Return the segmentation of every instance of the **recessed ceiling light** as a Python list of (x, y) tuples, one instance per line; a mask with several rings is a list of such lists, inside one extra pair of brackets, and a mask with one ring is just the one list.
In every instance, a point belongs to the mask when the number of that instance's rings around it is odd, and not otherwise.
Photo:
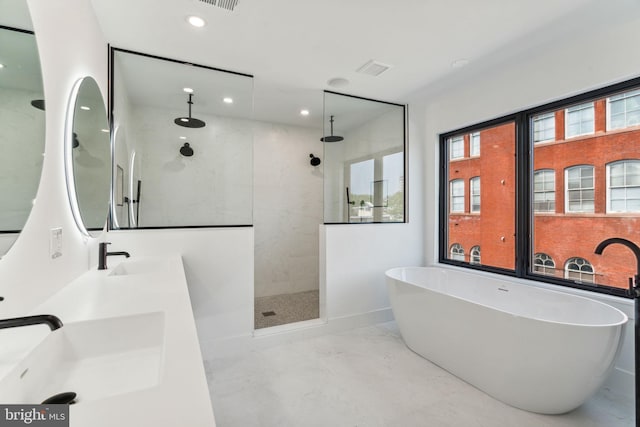
[(469, 64), (469, 60), (464, 58), (460, 58), (462, 59), (458, 59), (452, 62), (451, 67), (454, 68), (461, 68)]
[(101, 129), (102, 132), (107, 133), (109, 132), (109, 129)]
[(199, 28), (200, 28), (206, 25), (206, 23), (204, 19), (198, 16), (193, 15), (188, 17), (187, 18), (187, 22), (193, 26)]
[(345, 87), (349, 84), (349, 80), (348, 80), (344, 78), (338, 78), (333, 78), (327, 81), (327, 85), (337, 88)]
[(300, 114), (303, 116), (308, 116), (310, 114), (309, 110), (304, 109), (300, 111)]
[(186, 93), (192, 93), (195, 91), (192, 88), (186, 87), (182, 89), (184, 90), (183, 91)]
[(87, 111), (91, 110), (90, 109), (90, 107), (86, 106), (80, 106), (81, 109)]
[(187, 136), (180, 136), (179, 139), (184, 140), (188, 139), (185, 137)]
[(229, 97), (226, 97), (222, 100), (226, 103), (229, 104), (233, 103), (233, 99)]

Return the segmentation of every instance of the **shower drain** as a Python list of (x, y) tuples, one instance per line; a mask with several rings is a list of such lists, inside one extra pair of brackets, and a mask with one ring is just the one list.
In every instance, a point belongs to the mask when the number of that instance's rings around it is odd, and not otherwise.
[(273, 311), (265, 311), (267, 312), (262, 312), (262, 315), (265, 317), (271, 316), (275, 316), (277, 314)]

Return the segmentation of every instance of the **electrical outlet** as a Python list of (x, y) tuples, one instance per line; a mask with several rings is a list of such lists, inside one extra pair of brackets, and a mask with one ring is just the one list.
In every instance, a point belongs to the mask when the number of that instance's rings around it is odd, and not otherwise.
[(50, 236), (50, 255), (53, 260), (61, 256), (62, 256), (62, 227), (57, 227), (59, 228), (54, 228), (49, 231), (51, 231)]

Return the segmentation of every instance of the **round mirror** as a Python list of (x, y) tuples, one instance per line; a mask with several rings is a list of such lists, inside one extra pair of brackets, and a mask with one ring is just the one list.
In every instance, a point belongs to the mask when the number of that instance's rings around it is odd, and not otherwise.
[[(0, 26), (0, 258), (8, 251), (23, 228), (32, 209), (41, 176), (45, 138), (45, 117), (41, 71), (35, 36), (31, 32)], [(0, 6), (0, 16), (7, 17), (4, 9)], [(26, 3), (23, 7), (28, 18)], [(18, 7), (20, 2), (15, 2)]]
[(77, 82), (72, 92), (67, 119), (65, 148), (66, 157), (67, 182), (72, 210), (79, 229), (86, 234), (92, 231), (99, 232), (103, 229), (106, 222), (110, 195), (110, 148), (109, 127), (103, 99), (99, 87), (93, 78), (85, 77)]

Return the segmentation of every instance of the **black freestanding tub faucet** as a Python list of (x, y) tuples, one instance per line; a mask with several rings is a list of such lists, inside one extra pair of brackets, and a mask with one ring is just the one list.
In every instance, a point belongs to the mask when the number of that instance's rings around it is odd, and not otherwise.
[(634, 243), (626, 239), (620, 238), (610, 238), (601, 242), (595, 249), (596, 254), (601, 255), (606, 247), (612, 244), (620, 244), (625, 246), (632, 250), (636, 258), (636, 273), (633, 279), (629, 279), (629, 287), (626, 294), (634, 299), (634, 310), (635, 332), (634, 336), (635, 348), (635, 411), (636, 427), (640, 427), (640, 383), (639, 379), (640, 371), (640, 293), (639, 285), (640, 265), (640, 247)]

